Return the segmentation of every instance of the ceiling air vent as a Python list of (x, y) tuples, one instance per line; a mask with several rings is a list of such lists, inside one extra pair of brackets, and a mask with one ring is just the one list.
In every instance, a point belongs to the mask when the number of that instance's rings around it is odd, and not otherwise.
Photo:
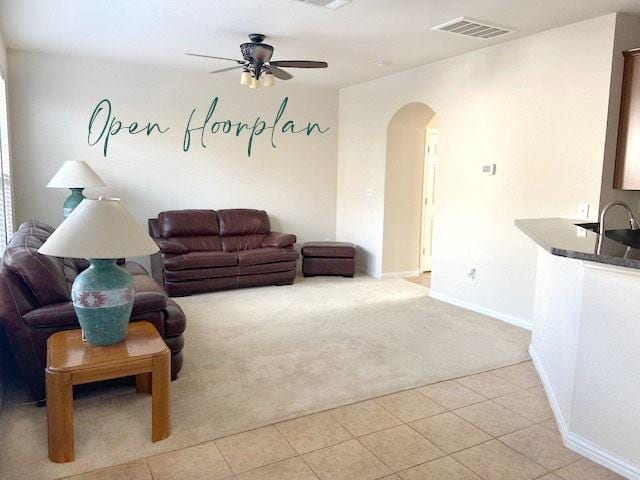
[(488, 24), (488, 23), (464, 17), (461, 17), (433, 27), (430, 30), (441, 31), (461, 35), (485, 39), (494, 38), (507, 35), (515, 32), (515, 30), (501, 26)]
[(350, 0), (296, 0), (302, 3), (313, 4), (311, 5), (322, 6), (334, 10), (346, 5), (352, 1)]

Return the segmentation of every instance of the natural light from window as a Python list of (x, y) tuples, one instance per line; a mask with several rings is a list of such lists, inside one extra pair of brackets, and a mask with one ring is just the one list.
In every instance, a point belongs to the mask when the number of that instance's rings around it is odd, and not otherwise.
[(0, 170), (2, 174), (2, 180), (0, 194), (0, 251), (3, 251), (13, 232), (12, 198), (9, 143), (8, 124), (7, 106), (6, 83), (4, 73), (0, 69)]

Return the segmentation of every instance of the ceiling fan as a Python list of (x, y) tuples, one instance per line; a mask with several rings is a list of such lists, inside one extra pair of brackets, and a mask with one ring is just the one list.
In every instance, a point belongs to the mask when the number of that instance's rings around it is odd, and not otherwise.
[[(265, 35), (252, 32), (249, 36), (251, 41), (240, 45), (243, 60), (192, 53), (185, 53), (187, 55), (235, 62), (237, 65), (213, 71), (209, 73), (219, 73), (236, 69), (242, 69), (240, 84), (253, 88), (258, 88), (262, 85), (266, 87), (274, 86), (275, 78), (286, 80), (293, 78), (291, 74), (279, 67), (296, 68), (325, 68), (329, 65), (325, 62), (319, 61), (285, 60), (273, 61), (271, 59), (274, 50), (273, 46), (263, 43)], [(262, 82), (259, 81), (262, 76)]]

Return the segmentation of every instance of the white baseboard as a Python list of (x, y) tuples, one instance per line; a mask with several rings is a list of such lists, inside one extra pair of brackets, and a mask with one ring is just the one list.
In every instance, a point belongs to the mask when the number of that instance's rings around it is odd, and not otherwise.
[(400, 272), (396, 272), (382, 273), (381, 278), (384, 279), (396, 278), (415, 277), (419, 276), (420, 272), (420, 271), (416, 269), (416, 270)]
[(356, 265), (356, 273), (358, 274), (370, 276), (374, 278), (376, 278), (374, 274), (371, 272), (365, 267)]
[(630, 480), (640, 480), (640, 466), (635, 465), (618, 456), (603, 449), (581, 436), (570, 431), (569, 426), (563, 416), (556, 398), (555, 394), (539, 358), (530, 344), (529, 351), (534, 366), (542, 382), (562, 438), (563, 442), (566, 447), (595, 462), (621, 475)]
[(532, 345), (530, 345), (528, 351), (534, 366), (542, 382), (559, 430), (564, 441), (568, 430), (568, 426), (563, 416), (555, 393), (551, 387), (548, 378)]
[(517, 317), (496, 311), (453, 297), (437, 292), (431, 289), (429, 293), (429, 296), (435, 299), (469, 310), (485, 315), (528, 330), (532, 330), (532, 324), (524, 320)]

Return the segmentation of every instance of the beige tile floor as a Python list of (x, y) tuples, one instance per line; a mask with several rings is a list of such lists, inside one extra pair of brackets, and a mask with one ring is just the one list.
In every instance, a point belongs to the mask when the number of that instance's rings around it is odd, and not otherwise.
[(72, 477), (77, 480), (384, 480), (606, 480), (621, 477), (567, 449), (563, 446), (542, 386), (530, 361), (516, 365), (384, 396), (218, 439), (195, 446)]

